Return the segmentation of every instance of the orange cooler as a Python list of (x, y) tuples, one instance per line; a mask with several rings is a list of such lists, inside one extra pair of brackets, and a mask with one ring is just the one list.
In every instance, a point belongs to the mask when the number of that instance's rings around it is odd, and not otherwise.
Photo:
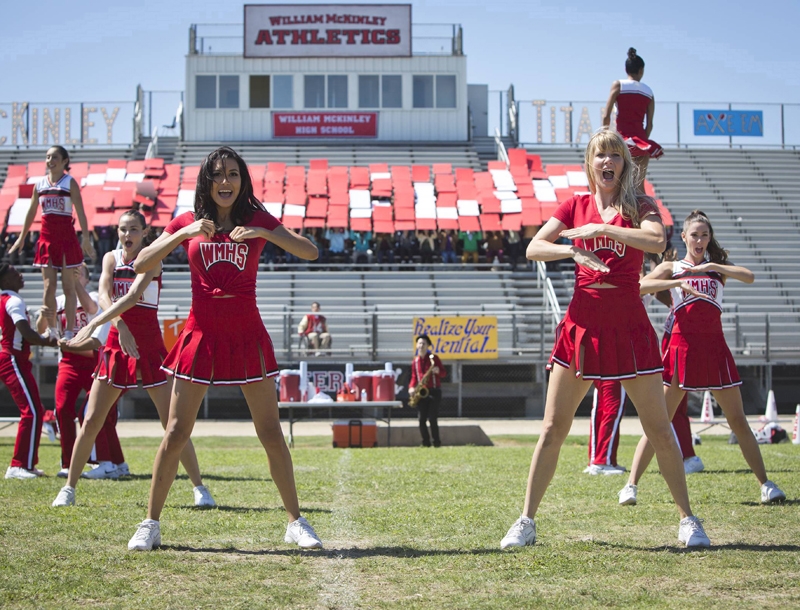
[(333, 448), (345, 448), (349, 447), (358, 448), (377, 447), (377, 426), (375, 420), (365, 420), (356, 419), (352, 420), (337, 420), (332, 424), (333, 434)]

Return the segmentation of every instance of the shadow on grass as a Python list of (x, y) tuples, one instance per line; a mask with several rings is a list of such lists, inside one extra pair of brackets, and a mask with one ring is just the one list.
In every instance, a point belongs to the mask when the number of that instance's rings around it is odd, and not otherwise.
[(323, 556), (330, 559), (354, 559), (374, 557), (416, 558), (434, 556), (494, 555), (505, 553), (498, 549), (430, 549), (424, 550), (401, 546), (395, 547), (385, 547), (359, 548), (312, 550), (302, 550), (297, 548), (285, 549), (245, 550), (232, 547), (226, 548), (214, 548), (192, 547), (180, 545), (161, 545), (160, 550), (178, 551), (196, 553), (209, 553), (232, 554), (259, 556), (295, 556), (299, 555), (316, 556)]
[[(262, 477), (245, 477), (227, 476), (202, 473), (202, 478), (206, 481), (247, 482), (272, 482), (271, 476)], [(152, 473), (146, 474), (133, 474), (124, 476), (114, 480), (125, 482), (127, 480), (152, 480)], [(175, 481), (186, 480), (190, 480), (186, 474), (181, 474), (176, 477)]]
[(771, 506), (794, 505), (800, 505), (800, 500), (796, 499), (789, 499), (780, 501), (765, 505), (760, 502), (756, 502), (752, 501), (741, 502), (741, 505), (746, 506)]
[[(203, 510), (218, 510), (224, 512), (240, 513), (257, 512), (262, 512), (266, 513), (271, 512), (285, 512), (284, 507), (253, 507), (231, 506), (218, 505), (213, 508), (203, 508)], [(314, 513), (322, 513), (329, 514), (333, 512), (332, 510), (319, 508), (301, 508), (301, 513), (305, 514)]]
[(693, 553), (702, 551), (707, 552), (736, 551), (767, 552), (785, 552), (796, 553), (800, 551), (800, 545), (790, 544), (767, 545), (743, 544), (724, 544), (716, 545), (712, 543), (712, 547), (699, 547), (687, 548), (672, 546), (642, 547), (616, 543), (612, 543), (600, 541), (593, 541), (592, 544), (599, 546), (625, 550), (638, 550), (652, 552), (667, 552), (677, 554)]

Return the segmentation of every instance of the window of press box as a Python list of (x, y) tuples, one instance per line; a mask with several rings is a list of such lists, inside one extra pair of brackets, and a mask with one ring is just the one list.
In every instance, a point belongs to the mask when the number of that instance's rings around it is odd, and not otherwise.
[(270, 108), (270, 75), (250, 75), (249, 94), (250, 96), (249, 103), (249, 108)]
[(327, 78), (327, 90), (328, 88), (327, 105), (328, 108), (342, 108), (346, 109), (348, 106), (348, 79), (347, 75), (329, 75)]
[(219, 75), (219, 108), (227, 108), (225, 109), (239, 108), (239, 75)]
[(325, 75), (304, 75), (304, 108), (325, 108)]
[(413, 85), (413, 108), (434, 108), (434, 96), (433, 75), (413, 75), (412, 83)]
[(359, 89), (359, 108), (380, 108), (380, 87), (379, 89), (380, 79), (378, 75), (359, 75), (358, 79)]
[(293, 75), (275, 75), (272, 80), (273, 94), (273, 108), (290, 109), (294, 108), (293, 85)]
[(216, 99), (216, 85), (217, 77), (214, 75), (197, 75), (196, 80), (195, 93), (196, 97), (195, 102), (195, 107), (199, 109), (217, 108)]
[(402, 77), (399, 75), (382, 75), (382, 108), (402, 108)]
[(455, 75), (436, 75), (436, 108), (456, 108), (456, 79)]

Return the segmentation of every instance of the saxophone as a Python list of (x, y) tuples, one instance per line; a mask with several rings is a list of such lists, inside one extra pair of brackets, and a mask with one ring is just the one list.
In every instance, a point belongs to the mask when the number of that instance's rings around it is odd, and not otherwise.
[(435, 363), (433, 354), (429, 354), (429, 358), (431, 362), (431, 365), (415, 387), (413, 392), (410, 393), (409, 399), (408, 403), (410, 407), (415, 408), (420, 400), (425, 398), (430, 394), (429, 389), (426, 385), (432, 375), (433, 369)]

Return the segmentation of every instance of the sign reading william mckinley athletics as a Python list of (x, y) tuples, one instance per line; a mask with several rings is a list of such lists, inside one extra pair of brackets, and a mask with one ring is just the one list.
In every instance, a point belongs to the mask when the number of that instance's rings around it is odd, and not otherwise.
[(382, 5), (244, 5), (244, 56), (251, 58), (281, 57), (411, 57), (411, 5), (396, 4)]

